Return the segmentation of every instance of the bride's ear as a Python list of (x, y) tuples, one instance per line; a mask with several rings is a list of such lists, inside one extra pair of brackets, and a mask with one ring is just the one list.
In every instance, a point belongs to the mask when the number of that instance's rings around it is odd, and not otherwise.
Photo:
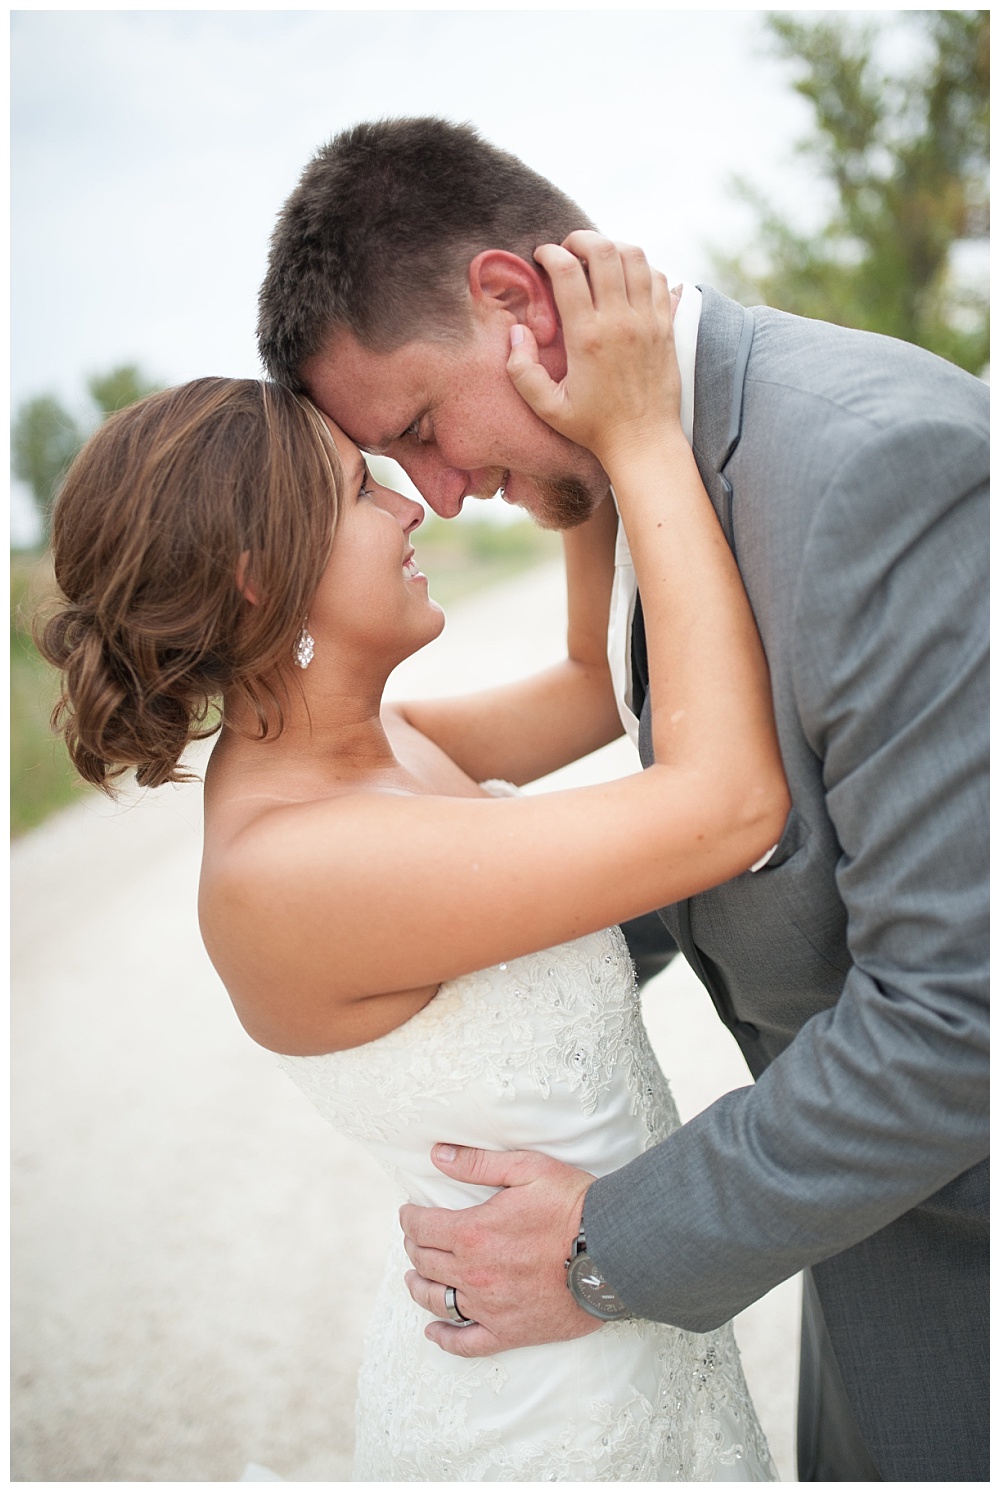
[(247, 574), (249, 559), (249, 551), (244, 551), (240, 555), (236, 565), (235, 578), (236, 587), (247, 601), (253, 605), (259, 604), (259, 593), (253, 580)]
[(474, 314), (484, 318), (499, 316), (505, 321), (504, 338), (506, 343), (508, 325), (516, 322), (530, 328), (540, 349), (547, 347), (560, 335), (560, 325), (548, 280), (538, 269), (515, 254), (501, 250), (485, 250), (471, 261), (468, 272), (468, 283)]

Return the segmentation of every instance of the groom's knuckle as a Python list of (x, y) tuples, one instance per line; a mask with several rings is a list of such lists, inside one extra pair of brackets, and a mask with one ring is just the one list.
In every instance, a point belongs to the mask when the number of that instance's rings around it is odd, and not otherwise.
[(410, 1257), (418, 1274), (425, 1279), (431, 1278), (431, 1273), (430, 1262), (427, 1253), (421, 1250), (414, 1250)]
[(460, 1245), (462, 1252), (475, 1253), (482, 1248), (489, 1238), (489, 1228), (482, 1223), (474, 1214), (469, 1214), (458, 1223), (456, 1228), (457, 1240)]
[(517, 1154), (511, 1162), (508, 1179), (512, 1186), (522, 1186), (544, 1174), (548, 1164), (548, 1157), (544, 1157), (532, 1152), (523, 1152)]
[(492, 1273), (490, 1267), (486, 1265), (479, 1266), (471, 1265), (464, 1270), (465, 1282), (467, 1289), (482, 1293), (490, 1291), (492, 1284)]
[(488, 1168), (493, 1158), (493, 1153), (479, 1150), (469, 1150), (466, 1156), (468, 1173), (472, 1182), (481, 1181), (483, 1172)]
[(426, 1229), (422, 1213), (415, 1209), (408, 1218), (403, 1230), (405, 1239), (414, 1246), (419, 1246), (424, 1242)]

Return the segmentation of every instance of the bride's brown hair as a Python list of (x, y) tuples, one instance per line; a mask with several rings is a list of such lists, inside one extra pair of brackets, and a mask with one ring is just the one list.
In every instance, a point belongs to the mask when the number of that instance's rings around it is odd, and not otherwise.
[(210, 736), (219, 726), (209, 718), (224, 693), (243, 695), (262, 737), (283, 729), (284, 674), (326, 562), (336, 519), (341, 470), (335, 446), (317, 410), (304, 399), (279, 385), (260, 381), (205, 378), (149, 397), (109, 418), (75, 458), (55, 503), (51, 535), (55, 572), (63, 599), (55, 613), (36, 623), (36, 641), (43, 656), (63, 672), (62, 693), (52, 717), (82, 778), (106, 790), (130, 767), (143, 787), (186, 779), (178, 761), (190, 741)]

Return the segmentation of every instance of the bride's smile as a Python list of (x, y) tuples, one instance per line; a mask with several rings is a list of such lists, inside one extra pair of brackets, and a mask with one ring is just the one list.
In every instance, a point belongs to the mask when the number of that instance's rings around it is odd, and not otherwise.
[(438, 635), (444, 624), (444, 613), (428, 594), (428, 581), (416, 562), (415, 536), (425, 514), (421, 504), (375, 481), (359, 448), (331, 421), (323, 417), (343, 472), (343, 486), (328, 561), (309, 608), (308, 627), (317, 644), (317, 675), (324, 676), (323, 658), (341, 663), (357, 657), (367, 674), (376, 662), (391, 667)]

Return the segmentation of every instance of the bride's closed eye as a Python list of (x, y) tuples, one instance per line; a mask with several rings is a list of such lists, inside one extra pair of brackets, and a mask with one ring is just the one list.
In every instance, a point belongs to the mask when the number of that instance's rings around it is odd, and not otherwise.
[(364, 498), (371, 497), (375, 495), (374, 487), (368, 467), (365, 465), (362, 472), (361, 484), (358, 490), (358, 498)]

